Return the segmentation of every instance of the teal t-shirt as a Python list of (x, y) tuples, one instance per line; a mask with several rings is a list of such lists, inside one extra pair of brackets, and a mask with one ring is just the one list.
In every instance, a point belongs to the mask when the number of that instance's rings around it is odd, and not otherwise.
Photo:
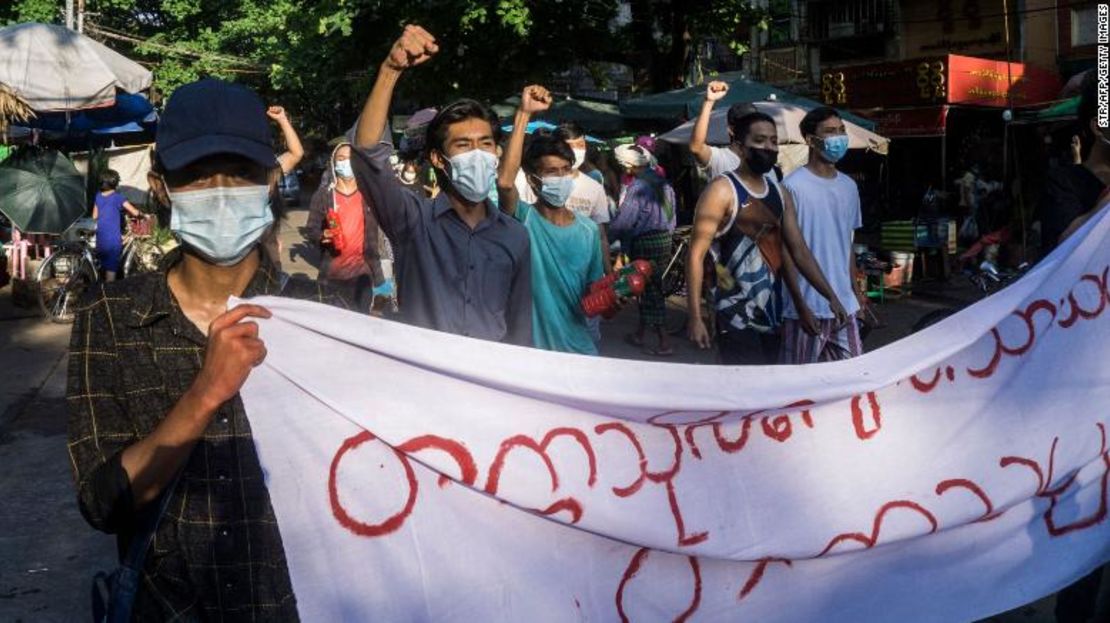
[(573, 224), (559, 227), (546, 219), (530, 204), (520, 201), (515, 216), (525, 227), (530, 235), (532, 265), (533, 335), (535, 346), (548, 350), (596, 355), (598, 351), (590, 333), (586, 318), (580, 307), (580, 299), (586, 292), (590, 283), (600, 278), (604, 273), (601, 256), (600, 237), (597, 225), (588, 218), (575, 214)]

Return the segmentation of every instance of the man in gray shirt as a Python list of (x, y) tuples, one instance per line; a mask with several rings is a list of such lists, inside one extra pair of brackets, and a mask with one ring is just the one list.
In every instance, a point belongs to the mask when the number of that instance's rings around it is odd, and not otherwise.
[(432, 201), (400, 184), (389, 162), (392, 146), (378, 141), (383, 133), (395, 85), (404, 71), (430, 59), (439, 50), (433, 37), (422, 28), (410, 25), (393, 45), (380, 70), (356, 127), (353, 166), (357, 182), (394, 250), (401, 319), (410, 324), (476, 338), (532, 346), (531, 255), (528, 234), (522, 225), (490, 204), (489, 197), (495, 190), (498, 119), (478, 102), (462, 99), (443, 108), (427, 127), (426, 153), (445, 189)]

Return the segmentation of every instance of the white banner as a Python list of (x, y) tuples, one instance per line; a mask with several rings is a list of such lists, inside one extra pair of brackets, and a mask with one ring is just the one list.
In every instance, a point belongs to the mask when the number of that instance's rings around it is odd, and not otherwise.
[(270, 355), (242, 391), (278, 520), (301, 616), (305, 621), (661, 621), (969, 621), (1019, 606), (1065, 586), (1110, 559), (1110, 523), (1107, 516), (1110, 407), (1110, 218), (1106, 210), (1014, 286), (921, 333), (854, 360), (808, 366), (750, 367), (695, 366), (581, 357), (475, 341), (296, 301), (259, 299), (276, 314), (261, 327)]

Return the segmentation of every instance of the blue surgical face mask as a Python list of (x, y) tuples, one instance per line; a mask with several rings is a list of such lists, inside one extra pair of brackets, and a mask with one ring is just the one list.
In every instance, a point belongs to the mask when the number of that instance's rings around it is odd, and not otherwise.
[(465, 199), (472, 202), (477, 202), (486, 199), (495, 185), (498, 159), (494, 154), (480, 149), (471, 150), (448, 158), (447, 170), (453, 188)]
[(849, 137), (846, 135), (837, 135), (835, 136), (825, 137), (822, 142), (822, 147), (821, 152), (822, 156), (830, 162), (835, 163), (844, 157), (849, 147)]
[(552, 176), (540, 178), (541, 186), (539, 194), (545, 203), (553, 207), (564, 207), (573, 189), (574, 181), (573, 176)]
[(255, 246), (274, 220), (270, 205), (270, 188), (265, 185), (239, 187), (221, 187), (191, 191), (174, 192), (169, 194), (171, 202), (171, 229), (183, 243), (212, 263), (221, 266), (231, 266), (241, 261)]
[(338, 177), (350, 179), (354, 177), (353, 167), (349, 159), (337, 160), (334, 165), (335, 172)]

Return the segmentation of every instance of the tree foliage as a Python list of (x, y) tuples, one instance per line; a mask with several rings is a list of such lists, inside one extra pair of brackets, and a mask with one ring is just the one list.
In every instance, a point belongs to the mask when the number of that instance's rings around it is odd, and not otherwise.
[[(316, 127), (321, 135), (333, 135), (350, 124), (386, 51), (406, 23), (420, 23), (441, 41), (441, 55), (401, 83), (400, 98), (407, 107), (434, 105), (464, 95), (493, 101), (514, 93), (527, 82), (542, 81), (577, 64), (599, 61), (624, 62), (640, 69), (640, 87), (662, 89), (677, 85), (691, 59), (690, 50), (707, 37), (726, 42), (741, 52), (750, 28), (760, 17), (747, 0), (630, 0), (632, 22), (624, 25), (618, 18), (623, 6), (616, 0), (355, 0), (86, 0), (86, 33), (153, 68), (156, 93), (169, 94), (176, 86), (207, 75), (249, 83), (269, 100), (289, 107), (302, 127)], [(0, 24), (27, 21), (62, 22), (63, 0), (13, 0), (0, 8)]]

